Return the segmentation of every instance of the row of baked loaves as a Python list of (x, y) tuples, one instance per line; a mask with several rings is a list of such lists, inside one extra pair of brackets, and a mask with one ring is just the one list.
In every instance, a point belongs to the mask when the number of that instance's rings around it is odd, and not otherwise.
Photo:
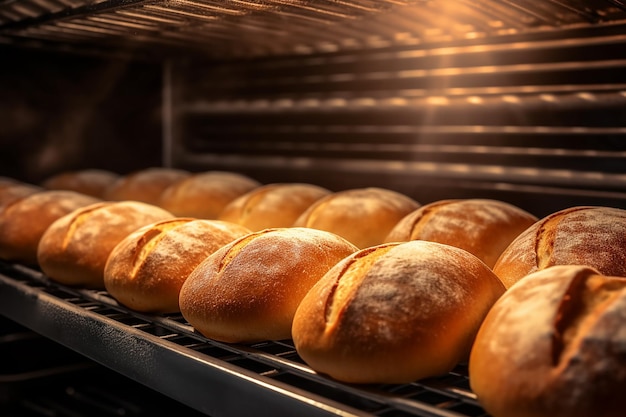
[[(309, 184), (256, 184), (227, 201), (213, 218), (178, 214), (159, 203), (108, 200), (64, 191), (47, 191), (23, 184), (0, 185), (0, 258), (38, 264), (51, 279), (70, 285), (105, 287), (114, 298), (131, 308), (151, 312), (179, 311), (202, 335), (222, 341), (243, 343), (261, 340), (292, 338), (300, 356), (315, 370), (336, 379), (354, 383), (400, 383), (446, 373), (459, 363), (469, 361), (470, 383), (486, 410), (495, 416), (621, 415), (625, 403), (618, 394), (626, 382), (626, 338), (623, 323), (626, 313), (625, 255), (625, 211), (606, 207), (572, 207), (540, 219), (507, 203), (482, 199), (440, 201), (423, 205), (398, 193), (377, 188), (331, 192)], [(173, 193), (194, 178), (233, 178), (239, 174), (211, 172), (185, 175), (162, 190), (160, 196)], [(307, 198), (319, 191), (310, 201), (299, 206), (290, 202), (301, 190)], [(229, 220), (220, 217), (227, 205), (235, 207)], [(15, 187), (31, 187), (31, 191), (7, 192)], [(272, 219), (268, 225), (257, 219)]]

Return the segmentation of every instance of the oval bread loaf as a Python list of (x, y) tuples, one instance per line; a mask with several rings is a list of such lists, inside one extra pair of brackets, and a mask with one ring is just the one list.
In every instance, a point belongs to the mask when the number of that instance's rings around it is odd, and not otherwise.
[(581, 206), (561, 210), (538, 221), (517, 237), (503, 252), (493, 268), (507, 288), (527, 275), (554, 265), (586, 265), (595, 268), (604, 275), (617, 276), (626, 276), (626, 214), (626, 210), (607, 207), (591, 207)]
[(40, 239), (49, 226), (56, 220), (77, 209), (101, 201), (96, 198), (71, 191), (63, 191), (51, 190), (28, 194), (21, 198), (15, 199), (4, 205), (0, 213), (0, 258), (8, 260), (23, 262), (33, 265), (37, 263), (37, 250)]
[(43, 272), (54, 281), (69, 285), (77, 285), (93, 288), (104, 288), (103, 278), (105, 265), (108, 257), (115, 246), (130, 233), (148, 224), (174, 217), (168, 212), (155, 206), (135, 201), (126, 201), (122, 202), (102, 202), (78, 209), (60, 218), (50, 225), (40, 240), (37, 254), (39, 264)]
[(324, 231), (302, 228), (278, 228), (259, 231), (240, 238), (214, 252), (192, 272), (184, 283), (180, 293), (180, 307), (183, 315), (195, 329), (207, 337), (226, 342), (250, 342), (291, 338), (291, 326), (294, 313), (302, 298), (315, 282), (335, 264), (358, 249), (339, 236)]
[(159, 205), (162, 193), (171, 185), (188, 177), (190, 173), (186, 171), (182, 170), (168, 168), (154, 167), (136, 171), (121, 177), (106, 190), (104, 199), (112, 201), (138, 201), (154, 205)]
[(504, 286), (486, 265), (473, 255), (459, 248), (428, 241), (412, 241), (388, 243), (364, 249), (346, 258), (331, 269), (304, 297), (295, 314), (292, 331), (295, 348), (302, 358), (312, 369), (341, 381), (353, 383), (404, 383), (449, 372), (461, 361), (467, 360), (474, 337), (487, 311), (504, 291)]
[(3, 206), (7, 205), (12, 202), (24, 197), (44, 190), (43, 188), (30, 184), (16, 182), (12, 183), (9, 182), (3, 183), (0, 182), (0, 211), (3, 211)]
[(107, 190), (119, 179), (119, 175), (109, 171), (96, 169), (86, 169), (84, 170), (63, 172), (50, 177), (43, 182), (42, 186), (47, 189), (56, 190), (68, 190), (73, 191), (103, 199)]
[(459, 199), (438, 201), (422, 206), (402, 219), (392, 230), (385, 240), (385, 242), (419, 240), (424, 240), (451, 245), (468, 251), (486, 263), (489, 267), (493, 267), (499, 256), (515, 238), (538, 220), (535, 216), (515, 206), (501, 201), (485, 199)]
[(245, 227), (231, 223), (219, 221), (188, 218), (174, 218), (150, 224), (130, 234), (114, 247), (107, 261), (104, 272), (104, 285), (108, 292), (120, 303), (134, 310), (146, 312), (170, 313), (179, 311), (179, 294), (183, 283), (198, 264), (218, 249), (239, 237), (251, 233)]
[(275, 184), (268, 184), (255, 189), (239, 197), (226, 206), (219, 216), (219, 219), (240, 224), (252, 230), (257, 231), (268, 228), (291, 227), (298, 217), (316, 201), (332, 192), (316, 185), (300, 183), (277, 183)]
[(626, 403), (626, 278), (601, 276), (598, 271), (586, 266), (558, 265), (533, 273), (511, 287), (495, 304), (482, 324), (470, 356), (469, 367), (470, 385), (486, 411), (495, 417), (623, 417)]
[(343, 237), (360, 248), (372, 246), (382, 243), (393, 228), (402, 218), (418, 208), (420, 204), (407, 196), (397, 192), (380, 188), (373, 187), (369, 188), (354, 189), (337, 192), (326, 196), (313, 203), (294, 223), (294, 227), (307, 227), (331, 232)]
[(246, 176), (236, 173), (217, 171), (211, 171), (195, 174), (173, 184), (163, 191), (158, 205), (169, 211), (178, 217), (192, 217), (204, 219), (216, 219), (225, 207), (236, 198), (260, 186), (259, 182)]

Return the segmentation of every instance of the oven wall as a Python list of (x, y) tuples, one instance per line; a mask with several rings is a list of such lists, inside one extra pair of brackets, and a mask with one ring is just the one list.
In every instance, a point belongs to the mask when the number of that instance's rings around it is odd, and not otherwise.
[(63, 170), (89, 168), (107, 169), (122, 173), (138, 168), (162, 165), (161, 122), (162, 64), (156, 62), (142, 62), (126, 59), (70, 54), (57, 51), (47, 52), (41, 49), (0, 46), (3, 63), (0, 68), (0, 174), (36, 184), (48, 176)]

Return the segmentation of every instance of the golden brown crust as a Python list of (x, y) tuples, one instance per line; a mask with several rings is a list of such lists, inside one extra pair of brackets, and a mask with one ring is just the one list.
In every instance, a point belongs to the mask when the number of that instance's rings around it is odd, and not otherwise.
[(38, 192), (43, 191), (44, 190), (40, 187), (30, 184), (15, 182), (0, 183), (0, 213), (3, 209), (3, 206), (7, 205), (12, 202), (16, 200)]
[(206, 219), (216, 219), (225, 207), (236, 198), (260, 186), (258, 181), (238, 173), (217, 171), (210, 171), (192, 175), (168, 187), (161, 195), (159, 205), (179, 217), (190, 217)]
[(186, 218), (176, 218), (153, 223), (130, 234), (113, 249), (106, 264), (104, 274), (104, 283), (107, 290), (120, 303), (138, 311), (168, 313), (179, 311), (179, 294), (183, 283), (196, 266), (219, 248), (251, 232), (242, 226), (221, 221)]
[(259, 187), (237, 198), (224, 208), (219, 217), (222, 220), (241, 224), (253, 231), (257, 231), (268, 228), (291, 227), (299, 216), (315, 202), (331, 193), (329, 190), (312, 184), (294, 183), (275, 183)]
[(494, 266), (494, 271), (508, 288), (528, 274), (556, 265), (587, 265), (597, 269), (604, 275), (619, 276), (626, 276), (626, 253), (623, 249), (626, 245), (626, 210), (606, 207), (590, 207), (582, 206), (569, 208), (552, 214), (538, 221), (517, 237), (504, 251)]
[(331, 232), (343, 237), (360, 248), (377, 245), (384, 242), (386, 237), (397, 223), (408, 214), (420, 207), (420, 204), (409, 197), (391, 190), (372, 187), (371, 188), (353, 189), (334, 193), (322, 198), (309, 207), (293, 224), (297, 227), (307, 227)]
[(472, 350), (469, 365), (470, 384), (484, 408), (495, 417), (585, 417), (590, 416), (613, 417), (622, 416), (626, 405), (623, 393), (626, 388), (626, 334), (623, 329), (626, 316), (626, 278), (601, 276), (594, 268), (575, 265), (559, 265), (536, 272), (511, 287), (492, 308), (481, 327)]
[(148, 224), (174, 217), (170, 213), (156, 206), (134, 201), (123, 202), (103, 202), (84, 207), (58, 219), (44, 233), (39, 244), (37, 256), (39, 264), (44, 273), (52, 279), (67, 285), (78, 285), (93, 288), (104, 288), (103, 277), (105, 264), (110, 253), (119, 242), (132, 232)]
[(41, 191), (27, 194), (21, 198), (13, 199), (4, 205), (0, 212), (0, 258), (32, 264), (37, 264), (37, 249), (39, 241), (46, 230), (55, 220), (77, 209), (101, 201), (96, 198), (71, 191)]
[(515, 238), (538, 220), (535, 216), (515, 206), (501, 201), (485, 199), (466, 199), (464, 200), (442, 200), (422, 206), (402, 219), (392, 230), (384, 241), (390, 242), (397, 241), (426, 240), (451, 245), (468, 251), (486, 263), (489, 267), (493, 267), (500, 255)]
[(485, 264), (467, 252), (451, 246), (425, 241), (388, 243), (364, 249), (346, 258), (334, 267), (309, 291), (300, 304), (294, 317), (292, 333), (296, 349), (302, 358), (315, 370), (342, 381), (356, 383), (403, 383), (448, 372), (458, 363), (468, 357), (472, 342), (483, 318), (491, 306), (504, 291), (503, 285)]
[(316, 281), (337, 262), (358, 249), (338, 236), (327, 232), (303, 228), (278, 228), (252, 233), (223, 247), (210, 256), (193, 271), (183, 285), (180, 294), (180, 306), (183, 316), (201, 333), (208, 337), (227, 342), (249, 342), (290, 338), (293, 315), (301, 299)]
[(105, 197), (105, 192), (119, 179), (119, 175), (109, 171), (94, 169), (85, 169), (87, 170), (69, 171), (60, 173), (46, 179), (42, 184), (44, 188), (52, 190), (69, 190), (96, 197), (101, 199)]
[(124, 201), (129, 200), (143, 202), (154, 205), (158, 205), (162, 194), (164, 190), (173, 184), (186, 178), (191, 174), (187, 171), (168, 168), (150, 168), (137, 171), (121, 177), (113, 184), (109, 187), (105, 193), (104, 200), (117, 201)]

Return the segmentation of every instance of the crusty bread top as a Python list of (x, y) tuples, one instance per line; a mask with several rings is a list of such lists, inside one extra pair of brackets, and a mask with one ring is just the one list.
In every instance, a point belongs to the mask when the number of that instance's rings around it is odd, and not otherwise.
[(556, 265), (587, 265), (595, 268), (605, 275), (626, 276), (626, 252), (622, 249), (626, 247), (626, 210), (607, 207), (579, 206), (558, 211), (538, 221), (517, 237), (504, 251), (494, 266), (494, 271), (508, 287), (530, 273)]
[(360, 248), (377, 245), (384, 242), (385, 238), (397, 223), (404, 217), (418, 208), (420, 204), (406, 195), (390, 190), (373, 187), (359, 189), (352, 189), (333, 193), (322, 198), (310, 206), (293, 224), (297, 227), (306, 227), (329, 231), (343, 237)]
[(97, 198), (70, 191), (62, 191), (52, 190), (33, 193), (13, 200), (4, 205), (0, 215), (0, 257), (7, 259), (22, 261), (33, 264), (37, 262), (37, 247), (42, 235), (54, 221), (79, 208), (99, 202)]
[(494, 265), (500, 255), (515, 238), (538, 220), (535, 216), (515, 206), (498, 200), (482, 199), (458, 199), (438, 201), (422, 206), (402, 219), (392, 230), (386, 238), (387, 242), (397, 241), (424, 240), (447, 244), (466, 250), (479, 258), (490, 267)]
[(140, 311), (157, 312), (179, 312), (179, 292), (183, 283), (196, 266), (215, 251), (239, 237), (251, 233), (245, 227), (231, 223), (215, 220), (188, 218), (174, 218), (153, 223), (143, 227), (124, 238), (112, 251), (105, 266), (104, 285), (111, 295), (124, 305)]
[(300, 215), (313, 204), (320, 199), (332, 193), (328, 189), (311, 184), (301, 183), (273, 183), (259, 187), (239, 197), (226, 206), (219, 216), (221, 220), (229, 221), (243, 225), (254, 231), (258, 231), (266, 228), (291, 227)]
[(289, 338), (291, 334), (291, 323), (296, 309), (302, 298), (315, 282), (337, 262), (358, 249), (339, 236), (327, 232), (305, 228), (272, 228), (248, 234), (219, 249), (199, 265), (189, 276), (182, 287), (180, 297), (180, 308), (185, 318), (200, 332), (209, 337), (228, 342), (252, 341)]
[(78, 192), (100, 198), (104, 198), (105, 192), (119, 179), (119, 175), (109, 171), (97, 169), (87, 169), (76, 171), (68, 171), (57, 174), (46, 179), (42, 184), (43, 188), (54, 190), (69, 190)]
[(129, 234), (148, 224), (165, 219), (172, 218), (172, 214), (156, 206), (136, 201), (123, 201), (117, 202), (107, 201), (91, 205), (74, 211), (56, 221), (45, 231), (38, 248), (38, 257), (41, 268), (49, 276), (57, 281), (71, 285), (84, 285), (97, 288), (103, 287), (104, 268), (108, 257), (115, 246)]
[(580, 417), (594, 415), (615, 416), (623, 414), (623, 400), (617, 398), (626, 386), (626, 375), (624, 359), (626, 355), (626, 334), (623, 323), (626, 316), (626, 278), (601, 276), (594, 268), (577, 265), (557, 265), (531, 274), (511, 287), (494, 305), (484, 320), (471, 353), (469, 365), (470, 384), (487, 410), (495, 416), (575, 416)]
[(155, 167), (137, 171), (121, 177), (106, 190), (104, 199), (108, 200), (117, 201), (133, 200), (155, 205), (159, 204), (161, 196), (165, 189), (176, 182), (188, 177), (190, 173), (186, 171), (177, 169)]
[(217, 171), (210, 171), (194, 174), (169, 186), (161, 195), (159, 205), (179, 217), (192, 217), (208, 219), (217, 219), (220, 213), (226, 205), (238, 197), (260, 186), (259, 182), (247, 176), (233, 172)]
[(293, 335), (295, 346), (303, 359), (315, 370), (347, 382), (379, 382), (400, 383), (448, 372), (459, 362), (467, 359), (473, 339), (485, 314), (505, 289), (501, 282), (483, 262), (464, 250), (439, 243), (416, 240), (407, 242), (391, 242), (363, 249), (345, 258), (328, 271), (310, 290), (299, 305), (293, 322)]
[(15, 182), (0, 183), (0, 211), (2, 211), (4, 205), (6, 205), (23, 197), (33, 194), (37, 192), (43, 191), (44, 190), (40, 187), (30, 184)]
[[(428, 328), (428, 322), (446, 322), (439, 314), (448, 315), (450, 303), (468, 306), (476, 302), (475, 294), (482, 294), (483, 288), (489, 287), (499, 289), (493, 300), (505, 289), (492, 273), (472, 255), (455, 247), (423, 241), (413, 241), (404, 243), (388, 243), (364, 249), (346, 259), (333, 269), (337, 282), (327, 301), (326, 311), (327, 331), (332, 331), (337, 324), (337, 318), (341, 316), (345, 320), (354, 320), (353, 327), (367, 326), (376, 317), (383, 318), (399, 326), (400, 333), (405, 320), (418, 320), (424, 328)], [(410, 306), (422, 306), (409, 312), (401, 309)], [(387, 332), (394, 340), (401, 336), (395, 332)], [(421, 258), (415, 258), (417, 253), (425, 253)], [(467, 309), (462, 315), (472, 314)], [(451, 274), (457, 278), (451, 280)]]

